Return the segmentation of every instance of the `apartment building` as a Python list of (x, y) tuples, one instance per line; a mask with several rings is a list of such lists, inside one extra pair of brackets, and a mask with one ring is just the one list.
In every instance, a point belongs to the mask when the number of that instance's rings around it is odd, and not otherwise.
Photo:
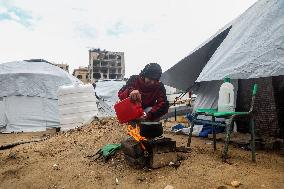
[(88, 67), (80, 67), (78, 68), (73, 70), (73, 74), (71, 74), (80, 80), (84, 83), (87, 84), (85, 83), (89, 83), (89, 74)]
[(124, 52), (113, 52), (104, 50), (96, 49), (90, 49), (89, 52), (89, 78), (91, 82), (94, 82), (101, 79), (124, 79), (125, 73), (125, 71)]

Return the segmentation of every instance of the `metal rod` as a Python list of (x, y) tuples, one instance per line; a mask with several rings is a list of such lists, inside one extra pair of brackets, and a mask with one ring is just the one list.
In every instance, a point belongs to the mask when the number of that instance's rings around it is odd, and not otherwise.
[[(213, 137), (213, 146), (215, 152), (217, 148), (216, 147), (216, 126), (214, 125), (212, 125)], [(212, 116), (212, 122), (215, 122), (215, 118), (216, 117)]]
[(250, 119), (251, 133), (251, 143), (252, 157), (252, 161), (255, 162), (256, 162), (256, 158), (255, 145), (255, 132), (254, 123), (254, 119), (252, 118)]

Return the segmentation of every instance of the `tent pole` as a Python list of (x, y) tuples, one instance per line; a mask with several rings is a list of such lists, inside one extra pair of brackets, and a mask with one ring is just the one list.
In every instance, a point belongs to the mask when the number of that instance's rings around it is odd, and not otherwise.
[(196, 83), (193, 83), (192, 85), (185, 90), (186, 91), (182, 93), (177, 97), (175, 98), (174, 103), (175, 111), (174, 109), (175, 122), (177, 120), (177, 116), (176, 105), (176, 101), (180, 98), (181, 98), (194, 87)]

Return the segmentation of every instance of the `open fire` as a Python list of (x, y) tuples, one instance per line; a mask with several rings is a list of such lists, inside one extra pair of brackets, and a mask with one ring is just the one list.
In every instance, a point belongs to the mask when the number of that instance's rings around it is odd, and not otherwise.
[(140, 143), (142, 149), (145, 150), (146, 150), (145, 146), (143, 145), (142, 141), (146, 141), (146, 138), (140, 135), (140, 129), (139, 125), (136, 125), (136, 127), (131, 126), (133, 125), (128, 125), (127, 129), (128, 133), (128, 135), (132, 136), (136, 141)]
[(171, 138), (161, 137), (162, 132), (160, 123), (152, 122), (153, 123), (147, 122), (148, 123), (142, 122), (144, 123), (139, 123), (133, 126), (128, 124), (127, 133), (132, 137), (122, 142), (123, 150), (126, 159), (129, 164), (134, 167), (138, 168), (142, 168), (146, 166), (153, 168), (157, 168), (169, 165), (171, 163), (177, 162), (176, 142), (170, 139)]

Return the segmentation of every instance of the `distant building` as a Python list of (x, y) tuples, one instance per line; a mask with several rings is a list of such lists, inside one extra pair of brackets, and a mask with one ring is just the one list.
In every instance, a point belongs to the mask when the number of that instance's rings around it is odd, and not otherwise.
[(68, 72), (69, 74), (69, 65), (67, 64), (53, 64)]
[(99, 49), (90, 49), (89, 52), (89, 78), (91, 82), (98, 81), (96, 80), (103, 79), (123, 79), (125, 75), (125, 70), (124, 53), (122, 52), (113, 52), (104, 50), (102, 51)]
[(84, 83), (89, 83), (90, 79), (89, 81), (89, 72), (87, 67), (79, 67), (78, 69), (74, 69), (74, 70), (72, 75), (79, 79), (80, 80)]

